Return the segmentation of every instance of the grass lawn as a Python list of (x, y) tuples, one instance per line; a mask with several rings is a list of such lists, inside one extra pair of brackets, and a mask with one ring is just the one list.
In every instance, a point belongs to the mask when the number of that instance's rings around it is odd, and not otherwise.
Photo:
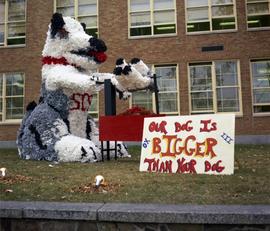
[[(6, 167), (8, 172), (6, 179), (0, 178), (0, 192), (1, 200), (42, 201), (90, 202), (122, 202), (145, 203), (192, 204), (270, 204), (270, 145), (237, 145), (235, 152), (235, 174), (230, 176), (199, 175), (187, 174), (143, 173), (139, 172), (140, 151), (140, 147), (130, 147), (129, 152), (133, 158), (128, 158), (92, 164), (72, 163), (63, 163), (55, 165), (44, 161), (26, 161), (19, 158), (17, 154), (17, 150), (0, 150), (0, 167)], [(94, 178), (98, 174), (103, 175), (109, 184), (102, 190), (93, 191), (91, 189)]]

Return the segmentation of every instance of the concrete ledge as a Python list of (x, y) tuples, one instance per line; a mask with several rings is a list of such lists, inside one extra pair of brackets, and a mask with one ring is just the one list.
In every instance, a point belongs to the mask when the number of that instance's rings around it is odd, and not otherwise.
[(235, 143), (238, 144), (270, 144), (270, 135), (236, 135), (235, 140), (236, 138)]
[(18, 218), (41, 219), (46, 219), (61, 220), (65, 219), (72, 220), (84, 220), (97, 221), (97, 210), (105, 204), (101, 203), (71, 203), (49, 202), (27, 202), (1, 201), (0, 214), (0, 218)]
[(17, 146), (16, 141), (0, 141), (0, 148), (3, 149), (17, 149)]
[(28, 202), (0, 201), (0, 218), (17, 219), (40, 219), (63, 220), (72, 220), (76, 221), (81, 220), (101, 222), (138, 223), (152, 223), (195, 224), (243, 224), (247, 225), (251, 224), (256, 225), (263, 225), (270, 224), (270, 205), (184, 205), (171, 205), (149, 204), (126, 204), (122, 203), (118, 204), (114, 203), (71, 203), (49, 202)]
[(98, 219), (101, 221), (126, 222), (155, 223), (179, 223), (183, 224), (187, 223), (198, 224), (270, 224), (270, 206), (256, 205), (252, 206), (230, 205), (232, 206), (216, 205), (169, 205), (147, 204), (105, 204), (98, 212)]

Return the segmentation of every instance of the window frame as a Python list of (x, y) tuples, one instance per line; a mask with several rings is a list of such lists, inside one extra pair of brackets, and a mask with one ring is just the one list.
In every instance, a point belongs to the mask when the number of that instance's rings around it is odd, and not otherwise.
[[(235, 28), (233, 29), (227, 29), (217, 30), (213, 30), (212, 21), (213, 19), (218, 18), (231, 18), (228, 16), (229, 17), (223, 16), (217, 16), (213, 17), (212, 14), (212, 7), (211, 0), (208, 0), (208, 7), (207, 5), (208, 10), (208, 14), (209, 24), (210, 30), (204, 31), (200, 31), (188, 32), (188, 25), (186, 24), (190, 23), (188, 20), (188, 5), (187, 1), (189, 0), (185, 0), (184, 5), (185, 3), (185, 30), (187, 35), (209, 34), (216, 33), (228, 33), (237, 32), (238, 30), (237, 12), (236, 5), (236, 0), (231, 0), (234, 2), (231, 4), (217, 4), (213, 6), (222, 6), (233, 5), (233, 14), (234, 15), (230, 16), (235, 18)], [(207, 7), (205, 6), (198, 6), (194, 7), (190, 7), (193, 8), (198, 8)], [(194, 21), (197, 22), (204, 22), (204, 20), (200, 20), (202, 21)]]
[[(79, 21), (79, 18), (82, 17), (91, 17), (96, 16), (97, 20), (97, 26), (95, 27), (87, 27), (86, 25), (86, 30), (89, 29), (96, 29), (97, 33), (96, 31), (96, 36), (99, 37), (99, 2), (100, 1), (96, 0), (96, 4), (97, 8), (96, 14), (79, 15), (79, 0), (73, 0), (74, 6), (74, 18), (73, 16), (69, 16), (72, 17)], [(54, 12), (57, 12), (57, 0), (55, 0), (53, 1), (54, 5)], [(63, 6), (62, 8), (64, 8)]]
[[(174, 5), (173, 7), (175, 8), (170, 8), (154, 10), (153, 1), (155, 0), (148, 0), (150, 3), (150, 8), (149, 10), (133, 11), (136, 12), (150, 12), (150, 25), (147, 27), (151, 27), (151, 35), (143, 35), (131, 36), (130, 30), (132, 29), (130, 28), (142, 28), (146, 26), (138, 26), (132, 27), (131, 24), (131, 12), (132, 14), (130, 4), (131, 4), (131, 0), (128, 0), (128, 39), (134, 39), (147, 38), (166, 37), (170, 37), (177, 36), (177, 13), (176, 0), (173, 0)], [(162, 25), (162, 23), (160, 24), (154, 24), (154, 12), (158, 11), (159, 12), (165, 12), (169, 10), (174, 10), (175, 28), (175, 33), (159, 34), (154, 34), (154, 26), (157, 25)]]
[[(259, 59), (261, 58), (256, 58), (252, 59), (252, 57), (249, 61), (250, 69), (250, 81), (251, 87), (252, 103), (252, 112), (254, 117), (269, 116), (270, 116), (270, 111), (268, 112), (257, 112), (257, 114), (254, 110), (254, 105), (257, 105), (255, 104), (257, 103), (254, 103), (254, 96), (253, 89), (254, 91), (253, 82), (253, 72), (252, 63), (257, 62), (263, 62), (267, 60), (270, 60), (270, 56), (269, 58), (265, 58)], [(260, 103), (262, 104), (257, 104), (258, 105), (269, 105), (270, 107), (270, 102), (269, 104), (267, 103)], [(265, 88), (267, 88), (266, 86)], [(268, 88), (270, 88), (269, 86)]]
[[(164, 112), (160, 111), (159, 114), (174, 115), (180, 115), (180, 98), (179, 77), (179, 66), (176, 62), (175, 64), (170, 63), (168, 64), (154, 64), (148, 65), (152, 67), (150, 68), (153, 73), (155, 73), (155, 69), (158, 67), (162, 68), (171, 67), (175, 67), (176, 79), (177, 86), (176, 87), (176, 91), (162, 91), (162, 93), (169, 93), (171, 92), (176, 93), (176, 101), (177, 99), (176, 105), (178, 110), (173, 112)], [(155, 94), (153, 91), (151, 94), (152, 108), (149, 110), (151, 110), (155, 113), (156, 113)], [(133, 105), (133, 95), (131, 95), (129, 102), (129, 109), (137, 104)], [(160, 90), (158, 93), (160, 94)], [(159, 98), (160, 100), (160, 97)], [(160, 101), (159, 102), (160, 104)]]
[[(23, 115), (25, 111), (24, 106), (25, 108), (25, 73), (23, 72), (18, 71), (16, 72), (10, 72), (0, 73), (0, 76), (1, 74), (3, 78), (2, 89), (2, 96), (1, 94), (2, 102), (2, 111), (0, 111), (1, 116), (2, 114), (2, 118), (0, 121), (0, 125), (3, 124), (17, 124), (22, 122), (23, 117), (20, 119), (6, 119), (6, 104), (7, 98), (14, 98), (19, 97), (23, 97), (23, 106), (22, 104), (23, 111)], [(7, 97), (6, 94), (6, 75), (9, 74), (21, 74), (23, 78), (24, 84), (23, 95), (9, 96)]]
[[(188, 83), (189, 108), (189, 115), (212, 114), (229, 114), (234, 113), (237, 117), (243, 116), (242, 101), (242, 94), (241, 77), (240, 60), (236, 59), (227, 59), (225, 60), (220, 60), (200, 61), (191, 61), (187, 63)], [(239, 103), (239, 111), (237, 112), (218, 112), (218, 108), (217, 89), (222, 88), (218, 86), (217, 87), (216, 78), (216, 62), (236, 62), (237, 72), (237, 77), (238, 85), (232, 85), (228, 87), (237, 88), (238, 89)], [(210, 64), (211, 62), (211, 71), (212, 89), (211, 89), (213, 101), (213, 110), (203, 111), (193, 111), (192, 108), (191, 86), (190, 77), (190, 65), (198, 64), (202, 64), (202, 67), (204, 63), (206, 64)], [(222, 87), (225, 88), (228, 86), (224, 86), (226, 87)], [(207, 91), (203, 91), (201, 92), (205, 92)]]
[[(97, 105), (97, 110), (92, 111), (88, 110), (88, 114), (96, 121), (100, 120), (99, 119), (100, 112), (99, 108), (100, 94), (99, 92), (96, 93), (92, 95), (94, 96), (95, 94), (97, 99), (97, 103), (96, 107)], [(96, 117), (94, 116), (92, 115), (96, 115)], [(92, 101), (91, 104), (92, 106)]]
[[(8, 13), (9, 2), (8, 0), (4, 0), (4, 20), (2, 24), (0, 21), (0, 25), (3, 25), (4, 29), (4, 42), (2, 43), (0, 43), (0, 49), (2, 48), (19, 47), (25, 47), (26, 45), (26, 31), (27, 13), (27, 0), (25, 0), (25, 19), (23, 20), (13, 21), (9, 22), (8, 18), (9, 12)], [(24, 36), (20, 36), (10, 37), (14, 39), (19, 38), (24, 38), (24, 43), (20, 44), (15, 44), (8, 45), (8, 38), (9, 40), (8, 33), (8, 28), (10, 23), (24, 23), (25, 25), (25, 34)]]
[(268, 0), (263, 0), (266, 2), (268, 1), (269, 7), (269, 12), (268, 14), (264, 13), (266, 14), (253, 14), (249, 15), (248, 12), (248, 4), (249, 4), (263, 3), (260, 0), (250, 3), (247, 2), (249, 1), (245, 0), (246, 20), (246, 27), (247, 31), (251, 31), (266, 30), (270, 30), (270, 25), (267, 27), (259, 27), (249, 28), (248, 25), (248, 17), (250, 16), (254, 16), (258, 15), (256, 16), (263, 15), (269, 15), (270, 18), (270, 1)]

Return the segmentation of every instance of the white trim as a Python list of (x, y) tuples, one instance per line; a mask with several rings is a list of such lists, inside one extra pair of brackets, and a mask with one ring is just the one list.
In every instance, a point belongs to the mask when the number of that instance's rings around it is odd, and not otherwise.
[[(232, 0), (232, 3), (228, 3), (216, 4), (212, 5), (211, 0), (208, 0), (208, 5), (202, 5), (190, 7), (187, 7), (187, 1), (189, 0), (185, 0), (185, 27), (186, 35), (201, 34), (216, 33), (233, 32), (238, 31), (237, 11), (236, 6), (236, 1), (234, 0)], [(235, 20), (235, 28), (233, 29), (229, 29), (213, 30), (212, 20), (214, 19), (218, 19), (220, 18), (234, 18)], [(207, 8), (208, 12), (208, 20), (202, 20), (188, 21), (188, 9), (197, 9), (199, 8)], [(212, 13), (212, 7), (216, 7), (215, 6), (219, 7), (222, 6), (232, 6), (233, 8), (233, 14), (231, 15), (217, 16), (213, 16)], [(188, 23), (200, 23), (202, 22), (209, 22), (209, 30), (205, 31), (200, 31), (188, 32), (188, 26), (187, 28)]]
[[(245, 4), (246, 16), (246, 27), (247, 31), (253, 31), (266, 30), (270, 30), (270, 26), (266, 27), (255, 27), (249, 28), (248, 25), (248, 16), (257, 16), (264, 15), (269, 15), (270, 18), (270, 0), (261, 1), (249, 2), (246, 0), (245, 0)], [(267, 13), (263, 13), (259, 14), (260, 13), (252, 14), (248, 14), (248, 4), (249, 4), (266, 3), (268, 2), (269, 5), (268, 8), (269, 11), (268, 14)]]
[[(1, 48), (5, 48), (16, 47), (25, 46), (26, 42), (26, 31), (27, 7), (27, 0), (23, 0), (25, 1), (25, 19), (23, 20), (12, 21), (8, 21), (8, 5), (9, 1), (8, 0), (4, 0), (4, 21), (1, 23), (4, 27), (4, 41), (5, 42), (1, 43), (0, 50)], [(8, 25), (12, 23), (24, 23), (25, 36), (17, 36), (9, 37), (8, 32)], [(17, 39), (19, 38), (24, 38), (25, 40), (23, 44), (8, 45), (8, 40), (11, 39)]]
[[(148, 0), (150, 4), (150, 6), (149, 10), (140, 10), (132, 11), (131, 13), (131, 6), (130, 8), (131, 0), (128, 0), (128, 39), (148, 38), (164, 37), (173, 36), (177, 35), (177, 15), (176, 0), (173, 0), (174, 8), (154, 9), (153, 0)], [(131, 26), (131, 14), (134, 13), (146, 13), (149, 12), (150, 14), (150, 24), (137, 26)], [(168, 11), (174, 11), (174, 22), (159, 23), (155, 24), (154, 23), (154, 13), (157, 12), (165, 12)], [(160, 25), (166, 25), (168, 24), (174, 24), (175, 26), (175, 31), (174, 33), (160, 34), (154, 34), (154, 27)], [(131, 29), (136, 28), (143, 28), (146, 27), (151, 27), (151, 34), (147, 35), (141, 35), (131, 36)]]
[[(252, 111), (253, 117), (259, 117), (266, 116), (270, 116), (270, 111), (268, 112), (254, 112), (254, 106), (259, 105), (257, 106), (263, 105), (269, 105), (270, 107), (270, 103), (254, 103), (254, 95), (253, 90), (256, 89), (261, 89), (270, 88), (270, 87), (254, 88), (253, 85), (253, 72), (252, 63), (260, 63), (260, 62), (264, 63), (266, 61), (270, 60), (270, 58), (250, 58), (249, 61), (250, 79), (251, 88), (252, 104)], [(259, 61), (256, 61), (257, 60)]]
[[(61, 8), (72, 7), (74, 8), (74, 17), (77, 21), (79, 18), (88, 17), (96, 17), (97, 19), (97, 23), (96, 27), (94, 26), (86, 26), (86, 29), (96, 29), (97, 31), (97, 38), (99, 35), (99, 3), (98, 5), (99, 1), (97, 0), (96, 1), (96, 14), (87, 14), (79, 15), (79, 0), (73, 0), (73, 4), (75, 5), (65, 6), (57, 7), (57, 0), (54, 0), (53, 2), (54, 8), (54, 12), (57, 12), (57, 8)], [(82, 6), (86, 6), (90, 4), (83, 4), (82, 5)], [(95, 5), (93, 4), (91, 4), (91, 5)]]
[[(192, 61), (187, 63), (188, 74), (189, 92), (189, 114), (197, 114), (202, 113), (200, 114), (209, 113), (222, 114), (231, 113), (235, 113), (236, 116), (239, 117), (243, 116), (242, 103), (242, 99), (241, 92), (242, 94), (241, 87), (241, 80), (240, 63), (239, 59), (225, 59), (227, 60), (222, 60), (202, 61)], [(237, 112), (218, 112), (217, 107), (217, 92), (216, 79), (215, 68), (216, 62), (223, 62), (221, 61), (228, 62), (236, 62), (237, 72), (237, 77), (238, 85), (236, 86), (237, 85), (227, 86), (229, 87), (236, 88), (238, 93), (239, 107), (239, 111)], [(202, 63), (199, 65), (195, 65), (198, 66), (211, 66), (212, 91), (213, 97), (213, 110), (196, 111), (192, 111), (191, 92), (190, 66), (193, 66), (190, 64), (195, 64), (197, 63)], [(210, 92), (206, 90), (204, 91), (198, 91), (201, 92)], [(207, 65), (203, 65), (204, 62)], [(222, 88), (224, 87), (219, 87)]]
[[(9, 72), (1, 73), (2, 75), (3, 80), (2, 91), (2, 97), (1, 95), (2, 101), (2, 119), (0, 120), (0, 124), (20, 123), (21, 119), (6, 119), (6, 104), (7, 98), (15, 98), (20, 97), (18, 98), (23, 98), (23, 106), (22, 104), (23, 111), (24, 113), (24, 109), (25, 101), (24, 103), (25, 97), (25, 73), (23, 72), (18, 71), (16, 72)], [(6, 93), (6, 75), (9, 74), (21, 74), (23, 78), (23, 95), (7, 96)]]

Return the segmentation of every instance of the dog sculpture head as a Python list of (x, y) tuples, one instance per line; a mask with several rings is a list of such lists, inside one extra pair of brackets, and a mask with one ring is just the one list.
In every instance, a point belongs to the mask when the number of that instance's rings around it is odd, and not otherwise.
[(47, 35), (46, 43), (44, 47), (42, 55), (45, 63), (56, 62), (62, 61), (77, 67), (87, 70), (92, 70), (97, 68), (99, 64), (103, 63), (106, 59), (106, 55), (105, 52), (107, 48), (105, 44), (102, 40), (89, 35), (85, 31), (85, 24), (82, 24), (70, 17), (62, 17), (62, 15), (58, 13), (55, 13), (52, 18)]

